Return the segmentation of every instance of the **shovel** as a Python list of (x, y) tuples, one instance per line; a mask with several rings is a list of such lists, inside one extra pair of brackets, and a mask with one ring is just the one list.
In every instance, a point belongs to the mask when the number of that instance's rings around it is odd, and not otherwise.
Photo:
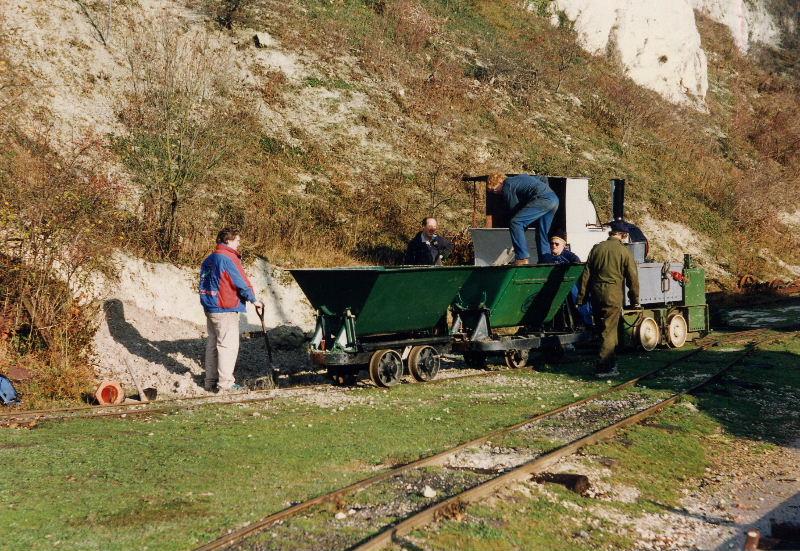
[(257, 304), (254, 306), (261, 323), (265, 346), (267, 354), (267, 374), (260, 383), (265, 388), (274, 388), (277, 386), (275, 380), (272, 354), (272, 350), (267, 331), (264, 318), (265, 308), (262, 303), (261, 305)]

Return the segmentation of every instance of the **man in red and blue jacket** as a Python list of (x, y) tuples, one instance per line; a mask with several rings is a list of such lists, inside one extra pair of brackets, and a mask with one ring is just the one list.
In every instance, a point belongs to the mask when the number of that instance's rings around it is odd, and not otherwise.
[(204, 260), (201, 267), (199, 291), (201, 303), (206, 313), (208, 334), (205, 362), (205, 391), (212, 391), (218, 389), (223, 391), (242, 390), (235, 382), (233, 374), (239, 347), (239, 315), (246, 310), (246, 301), (263, 306), (256, 298), (254, 291), (241, 263), (241, 256), (238, 251), (241, 240), (240, 231), (235, 228), (225, 228), (218, 233), (216, 249)]

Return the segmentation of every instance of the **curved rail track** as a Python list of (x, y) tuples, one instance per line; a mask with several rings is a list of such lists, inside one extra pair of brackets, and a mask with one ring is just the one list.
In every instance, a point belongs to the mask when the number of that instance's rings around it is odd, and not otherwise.
[(441, 464), (443, 460), (469, 448), (476, 447), (532, 424), (552, 417), (614, 393), (634, 386), (641, 381), (652, 377), (702, 352), (720, 345), (750, 342), (749, 348), (734, 361), (705, 381), (607, 427), (572, 442), (521, 466), (436, 504), (380, 532), (373, 538), (358, 545), (357, 549), (377, 549), (398, 537), (431, 520), (441, 512), (456, 505), (480, 498), (502, 485), (541, 469), (585, 446), (611, 436), (618, 430), (640, 421), (673, 403), (685, 395), (716, 379), (753, 351), (758, 344), (778, 339), (782, 335), (772, 335), (757, 341), (758, 337), (770, 330), (760, 328), (741, 332), (714, 339), (705, 338), (698, 347), (661, 366), (620, 384), (608, 388), (584, 398), (542, 413), (537, 414), (515, 424), (495, 430), (446, 450), (389, 470), (287, 508), (241, 528), (230, 532), (211, 542), (198, 547), (196, 551), (209, 551), (228, 548), (271, 527), (278, 523), (299, 515), (318, 505), (342, 500), (346, 495), (423, 467)]
[[(114, 405), (80, 406), (60, 408), (29, 410), (18, 410), (0, 413), (0, 426), (15, 422), (22, 422), (56, 420), (65, 420), (79, 418), (97, 418), (142, 415), (167, 412), (194, 407), (198, 405), (254, 403), (269, 401), (282, 397), (282, 394), (274, 394), (276, 390), (286, 390), (286, 386), (273, 389), (255, 390), (243, 393), (224, 395), (208, 395), (172, 398), (148, 402), (142, 402)], [(506, 368), (478, 373), (472, 373), (437, 379), (423, 383), (408, 383), (430, 385), (443, 384), (451, 381), (474, 378), (490, 377), (502, 373), (525, 369), (525, 368)], [(336, 387), (330, 383), (323, 383), (299, 387), (294, 389), (303, 394), (321, 390), (329, 390)]]
[(541, 472), (561, 459), (573, 454), (582, 448), (611, 438), (619, 431), (653, 416), (682, 398), (721, 378), (724, 374), (754, 352), (759, 345), (780, 337), (771, 337), (751, 344), (733, 360), (704, 380), (694, 385), (608, 426), (576, 439), (496, 477), (432, 505), (393, 525), (387, 527), (375, 535), (351, 548), (354, 551), (373, 551), (381, 549), (407, 535), (412, 531), (436, 520), (440, 515), (446, 518), (448, 511), (461, 510), (466, 504), (476, 501), (493, 493), (501, 487), (524, 480), (532, 474)]

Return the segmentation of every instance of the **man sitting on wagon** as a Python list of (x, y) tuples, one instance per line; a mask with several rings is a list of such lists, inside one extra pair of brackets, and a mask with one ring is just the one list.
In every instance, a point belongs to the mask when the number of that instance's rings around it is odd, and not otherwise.
[[(581, 263), (581, 260), (577, 255), (567, 248), (567, 243), (566, 232), (560, 229), (552, 232), (550, 239), (550, 247), (552, 252), (541, 256), (538, 263), (549, 264)], [(583, 305), (577, 307), (578, 312), (584, 325), (590, 328), (593, 324), (591, 305), (587, 300)], [(571, 290), (570, 295), (573, 304), (577, 304), (577, 299), (579, 291), (577, 283)]]
[(581, 261), (577, 255), (567, 248), (566, 232), (562, 230), (557, 230), (551, 233), (550, 242), (550, 246), (551, 252), (542, 255), (539, 259), (539, 263), (552, 263), (556, 264), (571, 263), (580, 263)]

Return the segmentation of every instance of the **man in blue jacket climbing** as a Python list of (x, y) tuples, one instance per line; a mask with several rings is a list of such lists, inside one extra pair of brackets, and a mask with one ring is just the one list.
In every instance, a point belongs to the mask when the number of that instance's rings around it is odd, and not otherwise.
[(515, 254), (514, 265), (528, 265), (530, 255), (525, 234), (527, 227), (535, 224), (537, 231), (537, 249), (539, 257), (550, 253), (549, 234), (553, 219), (559, 205), (559, 200), (544, 178), (527, 174), (520, 174), (508, 177), (504, 173), (495, 172), (488, 176), (487, 188), (490, 192), (500, 194), (512, 215), (509, 225), (511, 239)]
[(240, 230), (233, 228), (224, 228), (217, 234), (216, 249), (202, 262), (199, 288), (200, 300), (206, 314), (208, 335), (205, 359), (205, 382), (204, 387), (206, 391), (238, 391), (244, 388), (235, 383), (233, 374), (239, 350), (239, 314), (246, 311), (246, 301), (263, 307), (263, 303), (257, 300), (252, 286), (241, 263), (241, 256), (238, 250), (241, 242)]

